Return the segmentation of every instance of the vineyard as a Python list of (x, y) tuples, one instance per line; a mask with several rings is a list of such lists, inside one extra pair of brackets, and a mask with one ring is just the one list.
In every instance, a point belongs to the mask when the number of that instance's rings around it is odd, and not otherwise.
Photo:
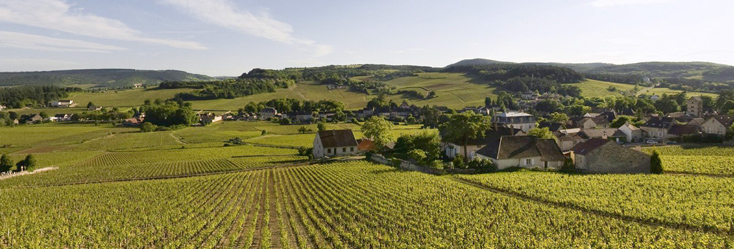
[(76, 248), (167, 247), (204, 248), (224, 247), (277, 248), (382, 248), (427, 247), (485, 248), (492, 247), (519, 248), (561, 247), (565, 248), (694, 247), (720, 248), (733, 241), (725, 236), (699, 231), (648, 225), (520, 200), (480, 189), (445, 178), (410, 172), (401, 172), (389, 167), (362, 162), (353, 162), (313, 166), (271, 169), (181, 179), (94, 184), (6, 191), (0, 197), (0, 208), (7, 211), (0, 219), (6, 232), (0, 233), (0, 246), (14, 248), (42, 248), (65, 247)]
[(696, 146), (692, 147), (674, 146), (668, 146), (656, 148), (646, 148), (647, 153), (652, 153), (653, 150), (657, 150), (661, 155), (665, 171), (675, 173), (684, 173), (703, 174), (729, 176), (734, 176), (734, 147), (706, 147)]
[(733, 233), (734, 223), (734, 188), (734, 178), (715, 178), (703, 176), (635, 175), (570, 175), (554, 173), (530, 172), (521, 173), (503, 173), (479, 175), (464, 175), (456, 177), (494, 189), (553, 203), (606, 213), (621, 217), (627, 217), (638, 220), (689, 227), (697, 229), (717, 231), (723, 233)]

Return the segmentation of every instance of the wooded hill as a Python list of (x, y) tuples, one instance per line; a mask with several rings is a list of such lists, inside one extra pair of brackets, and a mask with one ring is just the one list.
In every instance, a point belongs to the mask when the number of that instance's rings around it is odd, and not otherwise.
[(33, 72), (6, 72), (0, 73), (0, 86), (29, 85), (61, 85), (59, 86), (72, 85), (91, 84), (101, 87), (124, 87), (139, 83), (156, 85), (161, 82), (166, 81), (190, 81), (213, 80), (214, 78), (205, 75), (193, 74), (187, 72), (175, 70), (145, 70), (123, 69), (84, 69), (80, 70), (45, 71)]

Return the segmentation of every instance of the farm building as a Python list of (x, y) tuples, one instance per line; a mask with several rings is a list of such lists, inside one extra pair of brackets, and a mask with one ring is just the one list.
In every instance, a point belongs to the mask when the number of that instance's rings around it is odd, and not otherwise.
[(350, 155), (358, 153), (358, 144), (351, 129), (346, 129), (344, 130), (335, 130), (319, 131), (316, 135), (313, 144), (313, 152), (314, 158), (319, 158), (335, 156)]
[(54, 101), (50, 103), (51, 107), (55, 107), (66, 108), (77, 106), (76, 105), (73, 100), (57, 100), (59, 101)]
[(541, 139), (531, 136), (503, 136), (499, 139), (494, 141), (476, 152), (478, 158), (491, 160), (500, 170), (512, 167), (519, 167), (531, 169), (535, 168), (542, 169), (560, 169), (563, 165), (565, 161), (565, 157), (556, 142), (552, 139)]
[(618, 128), (620, 132), (624, 133), (626, 138), (626, 142), (637, 142), (641, 141), (643, 137), (642, 130), (639, 128), (633, 125), (628, 122), (626, 122), (626, 123)]
[(259, 112), (259, 116), (263, 119), (266, 119), (274, 117), (278, 114), (278, 111), (274, 108), (270, 107), (266, 107)]
[(625, 148), (610, 140), (595, 138), (579, 144), (572, 149), (574, 161), (578, 170), (589, 173), (650, 173), (650, 156), (642, 152)]
[(536, 127), (535, 119), (533, 115), (527, 113), (519, 112), (505, 112), (496, 115), (492, 120), (492, 123), (506, 126), (510, 128), (514, 128), (522, 130), (523, 132), (527, 132), (531, 129)]
[[(466, 147), (462, 144), (450, 142), (442, 142), (442, 149), (447, 157), (454, 158), (458, 155), (465, 156), (470, 160), (474, 158), (476, 151), (484, 147), (503, 136), (511, 136), (526, 135), (523, 131), (519, 129), (512, 129), (505, 127), (498, 127), (485, 133), (484, 137), (467, 141)], [(466, 154), (464, 150), (464, 149), (466, 149)]]

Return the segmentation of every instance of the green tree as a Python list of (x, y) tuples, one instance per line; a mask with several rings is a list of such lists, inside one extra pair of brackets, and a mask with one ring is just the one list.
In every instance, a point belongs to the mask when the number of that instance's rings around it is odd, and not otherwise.
[(551, 117), (550, 121), (557, 123), (564, 123), (564, 124), (570, 120), (570, 118), (564, 113), (555, 112), (550, 115)]
[(319, 132), (327, 130), (326, 129), (326, 127), (324, 123), (319, 122), (317, 125), (317, 128)]
[(35, 167), (36, 165), (36, 161), (35, 157), (31, 154), (29, 154), (23, 160), (19, 161), (16, 165), (19, 171), (20, 170), (22, 169), (29, 170)]
[(625, 123), (630, 122), (630, 124), (632, 120), (627, 116), (620, 116), (611, 123), (610, 126), (613, 128), (618, 128), (625, 124)]
[(680, 111), (680, 107), (674, 98), (668, 97), (663, 97), (663, 98), (659, 100), (654, 103), (654, 107), (658, 110), (663, 112), (664, 113), (671, 113)]
[(39, 114), (44, 120), (48, 118), (49, 117), (48, 113), (44, 112), (46, 111), (41, 111)]
[(87, 108), (91, 108), (89, 107), (95, 106), (91, 101), (90, 102), (89, 101), (86, 107)]
[(464, 158), (468, 158), (468, 150), (467, 152), (468, 141), (472, 139), (476, 139), (484, 137), (485, 133), (490, 129), (490, 122), (485, 116), (477, 115), (471, 112), (466, 112), (464, 113), (451, 115), (450, 119), (439, 127), (440, 135), (446, 140), (454, 143), (464, 145)]
[(530, 136), (534, 136), (540, 139), (555, 139), (555, 137), (548, 127), (543, 127), (545, 128), (533, 128), (528, 131), (528, 135)]
[(12, 168), (13, 164), (12, 160), (5, 154), (3, 154), (0, 158), (0, 172), (5, 172), (9, 171)]
[(157, 126), (149, 122), (144, 122), (140, 127), (141, 132), (154, 132), (157, 128)]
[(657, 150), (654, 150), (652, 155), (651, 158), (651, 173), (656, 174), (661, 174), (663, 173), (663, 169), (662, 162), (660, 158), (660, 155)]
[(384, 148), (388, 143), (392, 142), (395, 138), (391, 131), (393, 128), (393, 124), (381, 117), (377, 116), (373, 116), (368, 120), (361, 126), (361, 130), (364, 136), (371, 139), (378, 149)]

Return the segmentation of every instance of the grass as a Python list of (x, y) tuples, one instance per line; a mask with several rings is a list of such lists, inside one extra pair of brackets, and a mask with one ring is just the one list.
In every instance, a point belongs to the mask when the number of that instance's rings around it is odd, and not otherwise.
[[(582, 92), (582, 96), (589, 98), (594, 97), (623, 96), (619, 91), (629, 91), (634, 89), (635, 85), (601, 81), (589, 79), (583, 82), (571, 84), (578, 86)], [(654, 94), (660, 95), (665, 94), (671, 95), (672, 94), (677, 94), (683, 92), (682, 90), (675, 90), (667, 88), (656, 88), (649, 90), (641, 86), (637, 88), (640, 90), (639, 94), (644, 94), (650, 96)], [(700, 96), (700, 95), (716, 97), (717, 95), (712, 93), (692, 92), (688, 92), (687, 96)], [(607, 90), (610, 86), (615, 87), (618, 91), (612, 92)]]
[(69, 98), (75, 101), (81, 107), (86, 107), (87, 103), (91, 102), (98, 106), (105, 106), (103, 107), (114, 106), (123, 107), (138, 106), (143, 104), (145, 100), (164, 99), (162, 100), (173, 98), (176, 93), (187, 92), (193, 91), (193, 89), (129, 89), (131, 90), (110, 91), (102, 93), (80, 92), (72, 94)]

